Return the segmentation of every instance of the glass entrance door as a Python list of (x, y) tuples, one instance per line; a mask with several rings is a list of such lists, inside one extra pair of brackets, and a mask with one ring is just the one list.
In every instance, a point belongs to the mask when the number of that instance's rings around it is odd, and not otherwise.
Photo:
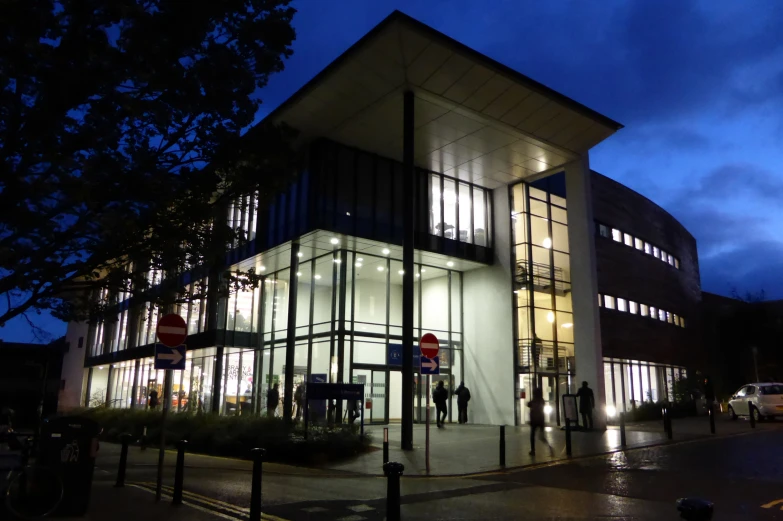
[(353, 373), (354, 383), (364, 384), (364, 417), (365, 423), (379, 423), (384, 424), (388, 422), (389, 418), (388, 408), (389, 408), (388, 372), (385, 368), (380, 370), (376, 369), (354, 367)]

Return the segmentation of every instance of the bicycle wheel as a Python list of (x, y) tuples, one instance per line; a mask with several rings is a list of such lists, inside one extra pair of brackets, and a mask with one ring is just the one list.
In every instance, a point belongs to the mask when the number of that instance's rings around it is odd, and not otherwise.
[(57, 475), (49, 468), (38, 466), (27, 466), (13, 476), (9, 482), (6, 492), (5, 504), (8, 511), (18, 517), (25, 519), (33, 519), (45, 517), (53, 513), (60, 503), (63, 497), (63, 484)]

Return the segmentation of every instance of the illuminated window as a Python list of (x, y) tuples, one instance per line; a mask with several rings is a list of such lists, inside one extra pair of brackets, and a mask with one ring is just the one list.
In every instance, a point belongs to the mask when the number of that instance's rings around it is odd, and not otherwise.
[(657, 310), (654, 306), (650, 306), (649, 309), (649, 316), (652, 318), (656, 319), (657, 317)]
[(621, 298), (617, 298), (617, 308), (619, 311), (626, 312), (627, 310), (627, 302), (625, 299)]
[(637, 314), (638, 312), (638, 305), (637, 303), (633, 301), (629, 301), (629, 312), (633, 314)]
[(674, 257), (670, 254), (668, 256), (668, 263), (673, 266), (675, 265), (674, 261)]
[(685, 323), (685, 319), (682, 317), (680, 317), (680, 326), (684, 328), (685, 326), (686, 328)]
[(609, 228), (603, 224), (599, 224), (599, 235), (603, 237), (609, 238), (610, 236)]
[(614, 241), (618, 242), (622, 242), (622, 231), (621, 233), (619, 229), (613, 228), (612, 231), (612, 237)]
[(633, 237), (630, 235), (626, 233), (623, 234), (624, 240), (624, 244), (628, 246), (633, 246)]
[(676, 257), (674, 260), (674, 265), (676, 269), (678, 269), (680, 268), (680, 264), (678, 259)]
[(654, 257), (659, 258), (659, 255), (660, 251), (658, 247), (653, 246), (653, 255)]
[(662, 260), (664, 262), (668, 262), (668, 255), (664, 250), (660, 250), (660, 260)]
[(605, 307), (609, 309), (615, 309), (615, 298), (611, 296), (605, 295), (604, 297)]
[(602, 295), (600, 294), (598, 294), (598, 303), (599, 307), (601, 307), (603, 306), (603, 302)]
[(666, 314), (666, 319), (668, 323), (673, 323), (673, 318), (671, 313), (667, 311)]
[(644, 242), (644, 252), (647, 254), (652, 254), (652, 247), (650, 243), (646, 242)]
[(641, 239), (637, 238), (635, 238), (634, 241), (635, 248), (638, 250), (643, 250), (643, 242)]
[(666, 321), (666, 312), (663, 310), (659, 309), (658, 312), (658, 317), (660, 321)]

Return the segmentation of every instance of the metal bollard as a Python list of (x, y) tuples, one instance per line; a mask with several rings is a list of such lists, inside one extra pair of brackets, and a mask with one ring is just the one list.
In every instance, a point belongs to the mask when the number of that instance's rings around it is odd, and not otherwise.
[(121, 451), (119, 465), (115, 487), (123, 487), (124, 485), (126, 471), (128, 446), (132, 437), (129, 433), (120, 435), (121, 445)]
[(571, 457), (572, 453), (572, 449), (571, 428), (571, 423), (569, 418), (565, 418), (565, 425), (566, 447), (566, 455)]
[(661, 409), (663, 422), (663, 427), (664, 433), (668, 433), (667, 422), (667, 416), (666, 414), (667, 408), (666, 404), (663, 404)]
[(506, 454), (505, 431), (505, 425), (501, 425), (500, 428), (499, 451), (499, 463), (501, 467), (505, 467), (506, 463)]
[(626, 440), (625, 417), (625, 412), (620, 412), (620, 433), (621, 447), (625, 448), (627, 444)]
[(383, 454), (383, 462), (384, 464), (388, 462), (389, 460), (389, 447), (388, 428), (384, 428)]
[(750, 424), (751, 428), (755, 428), (756, 427), (756, 423), (755, 418), (753, 412), (754, 407), (752, 401), (748, 401), (749, 415)]
[(667, 404), (666, 409), (666, 426), (667, 438), (670, 440), (674, 439), (673, 438), (672, 427), (671, 412), (669, 407)]
[(715, 421), (714, 404), (710, 402), (708, 411), (709, 415), (710, 428), (711, 434), (715, 434)]
[(142, 435), (140, 441), (140, 450), (144, 451), (147, 447), (147, 427), (145, 426), (144, 425)]
[(386, 521), (400, 521), (401, 516), (400, 509), (400, 479), (404, 470), (404, 465), (396, 462), (389, 462), (383, 465), (384, 474), (387, 478)]
[(262, 468), (263, 460), (265, 456), (266, 450), (261, 448), (255, 448), (250, 451), (254, 462), (252, 471), (251, 494), (249, 517), (249, 521), (261, 521), (262, 494)]
[(177, 455), (175, 472), (174, 489), (172, 499), (172, 505), (181, 505), (182, 503), (184, 472), (184, 461), (185, 449), (187, 445), (187, 440), (179, 440), (177, 444)]

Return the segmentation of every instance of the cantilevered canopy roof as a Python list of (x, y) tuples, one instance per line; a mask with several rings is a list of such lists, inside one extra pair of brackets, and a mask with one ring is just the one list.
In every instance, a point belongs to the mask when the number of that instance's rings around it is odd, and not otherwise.
[(287, 123), (301, 132), (300, 139), (304, 142), (323, 137), (397, 160), (402, 160), (403, 93), (409, 89), (415, 93), (415, 161), (418, 166), (491, 188), (535, 176), (569, 162), (620, 129), (622, 125), (512, 70), (396, 10), (272, 113), (266, 120)]

